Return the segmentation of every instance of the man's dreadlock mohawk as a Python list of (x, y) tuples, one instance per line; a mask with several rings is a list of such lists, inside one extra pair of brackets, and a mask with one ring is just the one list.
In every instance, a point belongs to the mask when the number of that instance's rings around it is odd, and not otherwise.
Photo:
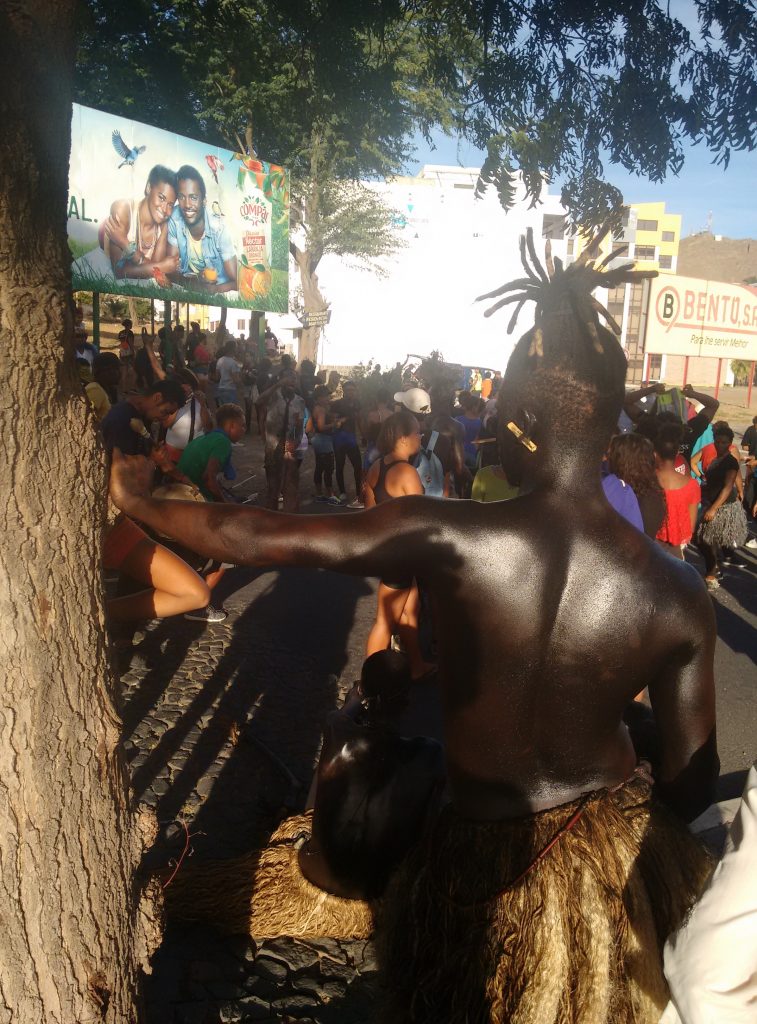
[[(611, 270), (604, 268), (628, 247), (613, 251), (597, 264), (599, 245), (611, 229), (608, 221), (595, 235), (575, 262), (565, 269), (559, 257), (552, 258), (551, 243), (548, 238), (545, 247), (546, 272), (537, 256), (531, 227), (520, 239), (520, 255), (526, 276), (507, 283), (495, 290), (478, 297), (476, 301), (505, 296), (484, 312), (487, 317), (506, 305), (517, 303), (506, 332), (512, 333), (523, 305), (530, 300), (536, 303), (535, 323), (527, 358), (541, 360), (545, 356), (543, 327), (548, 319), (569, 317), (573, 322), (574, 330), (565, 332), (558, 331), (551, 344), (560, 346), (560, 334), (568, 349), (571, 338), (582, 337), (590, 341), (595, 352), (601, 356), (605, 354), (605, 344), (599, 319), (600, 314), (615, 334), (620, 336), (621, 328), (610, 314), (591, 294), (598, 287), (611, 288), (621, 284), (639, 281), (657, 276), (657, 271), (636, 271), (632, 262)], [(553, 351), (553, 358), (559, 354)]]

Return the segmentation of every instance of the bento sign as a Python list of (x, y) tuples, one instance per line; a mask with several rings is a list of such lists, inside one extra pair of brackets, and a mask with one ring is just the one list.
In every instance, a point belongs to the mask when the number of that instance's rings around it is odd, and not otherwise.
[(647, 334), (645, 347), (647, 352), (723, 358), (757, 359), (757, 289), (696, 279), (660, 277), (651, 282)]

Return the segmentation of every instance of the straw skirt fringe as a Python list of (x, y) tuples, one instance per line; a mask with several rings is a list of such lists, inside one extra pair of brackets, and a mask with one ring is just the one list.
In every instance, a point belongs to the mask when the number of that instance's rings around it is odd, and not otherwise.
[(448, 807), (394, 876), (382, 901), (371, 904), (334, 897), (309, 884), (298, 869), (297, 848), (312, 830), (310, 814), (286, 819), (265, 849), (233, 860), (185, 866), (166, 890), (166, 910), (172, 921), (207, 922), (222, 932), (250, 934), (256, 939), (277, 937), (365, 939), (375, 930), (387, 999), (385, 1020), (400, 1024), (656, 1024), (669, 997), (661, 966), (664, 939), (677, 928), (703, 887), (713, 866), (709, 855), (680, 822), (651, 801), (649, 784), (637, 778), (614, 793), (602, 792), (589, 799), (580, 819), (517, 884), (511, 885), (573, 815), (578, 801), (522, 819), (485, 823), (462, 820)]
[(286, 818), (263, 850), (225, 861), (208, 862), (184, 867), (165, 891), (167, 916), (173, 921), (204, 922), (225, 933), (250, 935), (257, 940), (285, 936), (309, 939), (329, 937), (347, 939), (368, 938), (373, 930), (373, 915), (369, 903), (333, 896), (314, 886), (303, 877), (297, 859), (297, 848), (311, 833), (312, 817), (310, 813)]
[(464, 821), (447, 807), (421, 847), (414, 849), (390, 885), (381, 906), (378, 933), (380, 961), (390, 1000), (385, 1019), (393, 1024), (634, 1024), (657, 1024), (669, 996), (661, 965), (664, 938), (679, 925), (708, 878), (712, 866), (710, 856), (677, 820), (650, 802), (649, 784), (636, 778), (614, 793), (603, 792), (588, 801), (582, 817), (517, 884), (510, 886), (578, 809), (575, 802), (527, 818), (493, 823)]

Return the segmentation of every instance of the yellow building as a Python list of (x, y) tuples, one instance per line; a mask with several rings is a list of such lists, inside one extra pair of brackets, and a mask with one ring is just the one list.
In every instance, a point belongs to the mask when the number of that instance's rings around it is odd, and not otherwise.
[[(605, 239), (600, 247), (602, 258), (612, 251), (618, 251), (618, 264), (631, 259), (639, 269), (655, 269), (662, 273), (676, 274), (682, 219), (680, 214), (667, 213), (664, 202), (628, 204), (624, 209), (623, 225), (620, 232)], [(643, 349), (644, 329), (643, 317), (647, 305), (646, 296), (647, 284), (643, 282), (619, 286), (609, 290), (603, 303), (622, 328), (620, 339), (628, 357), (628, 383), (640, 383), (643, 377), (658, 380), (663, 357), (651, 354), (645, 370)], [(577, 257), (585, 246), (587, 240), (579, 234), (568, 239), (568, 256)]]

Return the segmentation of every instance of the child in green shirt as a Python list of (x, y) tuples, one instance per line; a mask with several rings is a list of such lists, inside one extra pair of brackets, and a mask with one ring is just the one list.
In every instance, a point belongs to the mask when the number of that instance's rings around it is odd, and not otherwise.
[(245, 416), (243, 410), (237, 405), (229, 403), (219, 407), (216, 416), (217, 428), (191, 441), (182, 453), (178, 465), (178, 470), (196, 485), (207, 500), (223, 502), (227, 501), (217, 477), (222, 471), (227, 478), (233, 479), (233, 470), (231, 466), (232, 444), (243, 436), (245, 429)]

